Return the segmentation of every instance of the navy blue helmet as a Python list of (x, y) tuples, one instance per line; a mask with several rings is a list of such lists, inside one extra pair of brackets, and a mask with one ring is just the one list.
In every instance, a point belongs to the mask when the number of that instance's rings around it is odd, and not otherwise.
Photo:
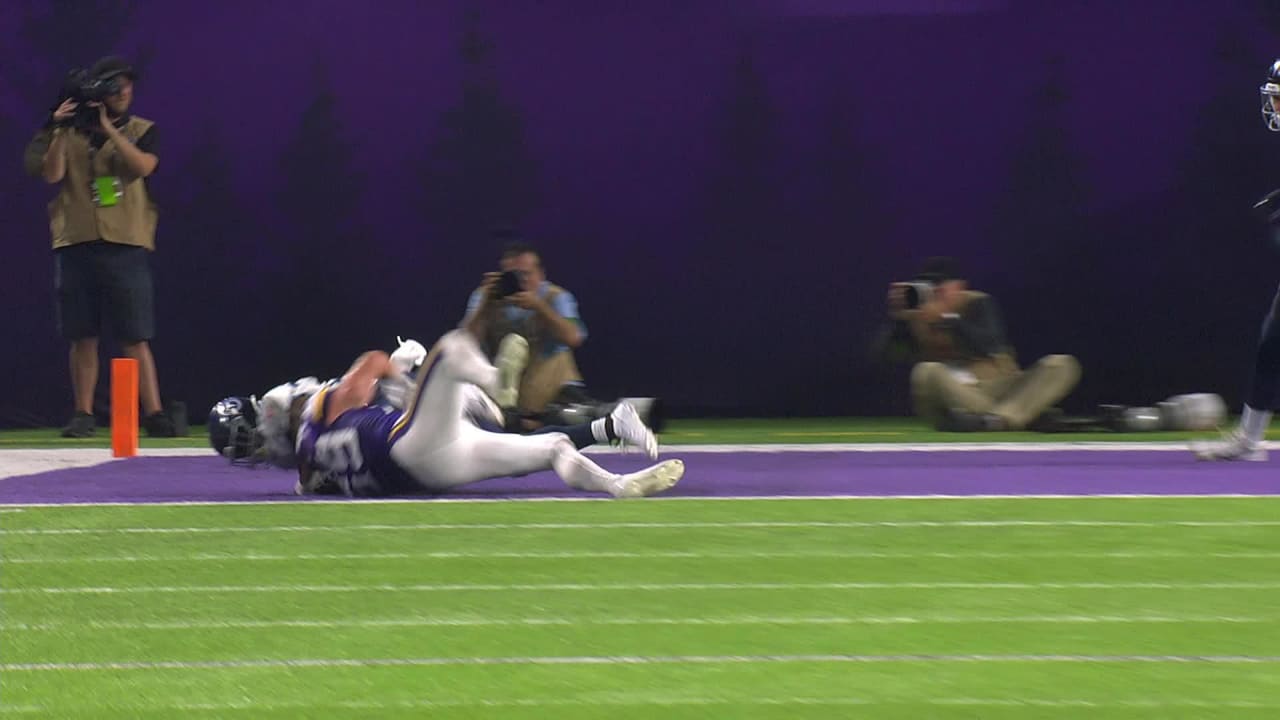
[(225, 398), (214, 405), (209, 414), (208, 429), (210, 442), (213, 449), (233, 463), (256, 463), (261, 459), (263, 440), (257, 428), (258, 414), (258, 404), (256, 398), (237, 396)]
[(1260, 88), (1262, 103), (1261, 111), (1269, 130), (1280, 133), (1280, 114), (1273, 103), (1274, 98), (1280, 97), (1280, 58), (1272, 63), (1268, 70), (1266, 81)]

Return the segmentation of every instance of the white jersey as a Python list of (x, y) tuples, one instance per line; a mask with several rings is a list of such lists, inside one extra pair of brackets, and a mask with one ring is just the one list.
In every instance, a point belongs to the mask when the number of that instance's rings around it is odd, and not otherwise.
[(317, 378), (309, 376), (276, 386), (266, 393), (259, 401), (257, 428), (267, 455), (268, 462), (278, 467), (292, 469), (297, 466), (297, 460), (293, 437), (290, 432), (290, 410), (296, 400), (314, 395), (323, 385)]

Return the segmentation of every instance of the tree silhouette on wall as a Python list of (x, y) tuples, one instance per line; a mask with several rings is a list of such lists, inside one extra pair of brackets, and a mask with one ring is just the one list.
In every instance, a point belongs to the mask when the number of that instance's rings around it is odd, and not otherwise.
[(495, 227), (522, 228), (538, 201), (536, 164), (526, 144), (521, 111), (504, 98), (497, 76), (493, 44), (482, 32), (479, 11), (472, 4), (464, 14), (460, 47), (463, 68), (462, 93), (458, 103), (443, 114), (436, 136), (428, 142), (422, 174), (425, 208), (429, 227), (433, 230), (432, 254), (441, 253), (461, 267), (488, 267), (497, 255), (490, 236)]

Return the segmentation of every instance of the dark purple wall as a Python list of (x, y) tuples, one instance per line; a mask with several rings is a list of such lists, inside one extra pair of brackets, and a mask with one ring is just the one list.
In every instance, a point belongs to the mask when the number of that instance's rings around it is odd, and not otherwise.
[(619, 0), (159, 2), (45, 0), (0, 5), (0, 137), (11, 161), (0, 165), (5, 351), (0, 362), (0, 424), (59, 421), (69, 406), (64, 346), (54, 331), (45, 203), (52, 191), (22, 173), (19, 159), (66, 70), (108, 52), (126, 53), (143, 68), (134, 107), (163, 130), (162, 163), (150, 186), (163, 207), (156, 255), (160, 332), (155, 345), (165, 397), (186, 399), (195, 411), (225, 394), (257, 392), (298, 373), (337, 374), (361, 350), (409, 334), (428, 342), (460, 319), (468, 291), (497, 254), (485, 231), (496, 224), (517, 225), (542, 248), (550, 277), (576, 292), (592, 334), (579, 359), (599, 395), (661, 393), (686, 412), (844, 414), (905, 412), (905, 374), (868, 363), (867, 344), (882, 320), (884, 287), (932, 253), (959, 255), (977, 286), (997, 294), (1023, 360), (1050, 352), (1075, 352), (1086, 370), (1074, 403), (1153, 402), (1176, 392), (1211, 390), (1240, 400), (1255, 334), (1273, 288), (1277, 259), (1247, 215), (1252, 200), (1280, 183), (1280, 138), (1262, 127), (1257, 88), (1280, 43), (1278, 3), (1147, 0), (1048, 3), (989, 0), (707, 0), (634, 3)]

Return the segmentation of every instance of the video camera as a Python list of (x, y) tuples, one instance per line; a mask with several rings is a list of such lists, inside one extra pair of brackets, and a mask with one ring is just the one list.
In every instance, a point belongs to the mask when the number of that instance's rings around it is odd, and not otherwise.
[(120, 93), (123, 85), (122, 73), (114, 72), (106, 77), (94, 75), (88, 70), (80, 68), (72, 70), (68, 73), (55, 108), (68, 98), (78, 104), (73, 116), (61, 124), (80, 130), (88, 130), (96, 127), (99, 121), (99, 110), (88, 103), (103, 103), (107, 97)]

